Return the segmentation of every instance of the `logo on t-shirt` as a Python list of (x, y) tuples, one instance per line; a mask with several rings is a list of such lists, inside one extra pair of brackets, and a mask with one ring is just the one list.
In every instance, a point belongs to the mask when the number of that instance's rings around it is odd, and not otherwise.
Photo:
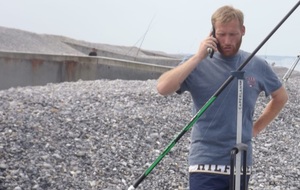
[(250, 87), (254, 87), (256, 83), (256, 79), (255, 78), (250, 76), (251, 77), (246, 77), (247, 82), (249, 86)]

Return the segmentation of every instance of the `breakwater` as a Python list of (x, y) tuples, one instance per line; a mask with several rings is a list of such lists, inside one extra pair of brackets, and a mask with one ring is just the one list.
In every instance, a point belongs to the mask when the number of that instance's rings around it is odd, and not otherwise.
[(7, 89), (11, 87), (21, 87), (28, 86), (45, 85), (48, 83), (57, 83), (69, 81), (87, 80), (106, 79), (140, 80), (156, 79), (164, 72), (170, 69), (172, 66), (164, 66), (155, 64), (119, 59), (97, 56), (95, 57), (87, 56), (44, 54), (40, 54), (16, 52), (2, 52), (0, 54), (0, 90)]

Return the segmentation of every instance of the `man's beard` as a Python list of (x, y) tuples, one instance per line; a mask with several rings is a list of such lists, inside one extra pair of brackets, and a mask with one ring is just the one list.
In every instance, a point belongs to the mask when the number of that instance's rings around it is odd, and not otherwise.
[(236, 46), (231, 46), (229, 47), (234, 48), (230, 54), (225, 53), (222, 49), (227, 47), (222, 47), (218, 46), (218, 50), (222, 55), (227, 56), (234, 56), (239, 50), (242, 43), (242, 36), (237, 44), (234, 45)]

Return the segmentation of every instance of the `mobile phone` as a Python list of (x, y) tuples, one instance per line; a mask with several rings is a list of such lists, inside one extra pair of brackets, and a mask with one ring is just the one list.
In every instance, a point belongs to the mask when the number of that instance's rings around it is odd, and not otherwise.
[[(215, 38), (216, 38), (215, 32), (215, 28), (213, 26), (212, 29), (211, 35)], [(210, 54), (210, 58), (212, 58), (214, 54), (214, 50), (211, 48)]]

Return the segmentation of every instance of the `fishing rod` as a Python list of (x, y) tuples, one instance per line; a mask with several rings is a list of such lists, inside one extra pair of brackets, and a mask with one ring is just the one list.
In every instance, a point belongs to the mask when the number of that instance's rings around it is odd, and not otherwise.
[[(156, 166), (174, 146), (187, 131), (193, 126), (207, 109), (208, 109), (221, 93), (230, 83), (234, 78), (232, 74), (219, 88), (200, 109), (193, 117), (190, 121), (178, 134), (169, 144), (164, 150), (157, 158), (145, 171), (135, 182), (135, 183), (128, 188), (128, 190), (133, 190), (138, 187), (138, 186), (151, 172)], [(237, 71), (241, 71), (248, 63), (253, 57), (260, 49), (280, 27), (287, 19), (297, 8), (300, 4), (300, 0), (296, 3), (296, 4), (288, 13), (275, 27), (269, 34), (258, 46), (249, 56), (240, 66), (237, 70)]]
[(149, 31), (153, 21), (156, 15), (154, 15), (151, 20), (150, 23), (149, 23), (146, 31), (140, 39), (134, 44), (132, 48), (128, 49), (130, 50), (124, 55), (128, 55), (134, 47), (135, 45), (141, 41), (141, 42), (138, 49), (135, 57), (134, 58), (135, 61), (141, 49), (141, 47), (144, 41), (146, 36)]
[(154, 16), (150, 22), (146, 31), (144, 35), (143, 36), (141, 43), (136, 54), (136, 58), (135, 56), (134, 61), (137, 57), (141, 49), (141, 47), (149, 30), (150, 30), (150, 27), (153, 21), (155, 16)]

